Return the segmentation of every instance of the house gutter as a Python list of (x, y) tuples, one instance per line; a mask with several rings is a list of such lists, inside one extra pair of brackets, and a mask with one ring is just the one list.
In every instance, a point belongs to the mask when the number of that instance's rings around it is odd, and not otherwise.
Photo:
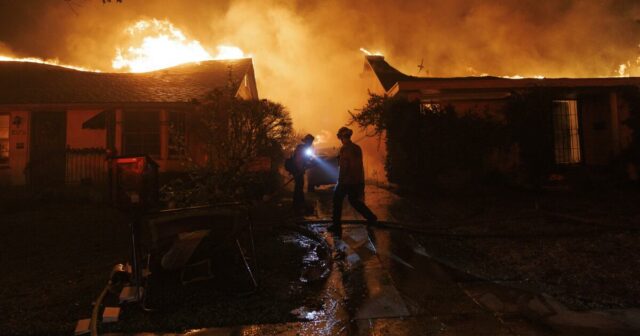
[(36, 104), (32, 103), (24, 103), (0, 104), (0, 112), (21, 111), (25, 110), (35, 112), (58, 110), (77, 110), (86, 109), (90, 110), (119, 109), (143, 109), (156, 110), (160, 108), (167, 108), (183, 110), (188, 110), (193, 108), (198, 103), (194, 102), (107, 102), (103, 103), (40, 103)]

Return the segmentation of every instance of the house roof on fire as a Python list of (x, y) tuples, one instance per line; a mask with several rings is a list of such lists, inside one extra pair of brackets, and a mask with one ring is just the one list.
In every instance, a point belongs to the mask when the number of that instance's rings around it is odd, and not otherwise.
[(555, 87), (559, 88), (586, 87), (609, 87), (640, 86), (640, 77), (590, 78), (525, 78), (519, 79), (489, 76), (457, 77), (417, 77), (404, 74), (386, 62), (383, 56), (366, 56), (365, 70), (371, 70), (387, 93), (395, 94), (400, 91), (463, 90), (474, 90), (499, 89), (504, 90), (534, 87)]
[(0, 62), (0, 104), (55, 104), (130, 103), (174, 103), (189, 102), (200, 99), (216, 88), (221, 88), (233, 82), (237, 91), (247, 74), (254, 83), (252, 59), (204, 61), (199, 63), (191, 63), (165, 69), (144, 73), (105, 73), (82, 71), (52, 65), (24, 62)]

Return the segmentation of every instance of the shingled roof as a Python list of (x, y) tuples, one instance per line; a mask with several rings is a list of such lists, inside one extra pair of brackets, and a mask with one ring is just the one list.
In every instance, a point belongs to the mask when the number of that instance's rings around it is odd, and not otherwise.
[(80, 71), (51, 65), (23, 62), (0, 62), (0, 104), (55, 104), (110, 103), (132, 103), (189, 102), (203, 97), (214, 89), (226, 86), (231, 78), (237, 89), (247, 73), (253, 75), (252, 59), (208, 61), (182, 65), (166, 69), (145, 73), (103, 73)]
[(414, 80), (419, 79), (419, 77), (410, 76), (403, 73), (398, 70), (385, 61), (383, 56), (373, 55), (366, 55), (365, 58), (371, 69), (376, 76), (386, 92), (391, 89), (397, 82), (403, 81)]
[(532, 87), (577, 87), (609, 87), (640, 86), (640, 77), (613, 77), (591, 78), (523, 78), (519, 79), (490, 76), (446, 77), (417, 77), (404, 74), (386, 62), (383, 56), (366, 56), (366, 61), (384, 89), (392, 94), (398, 91), (407, 90), (432, 89), (436, 90), (449, 89), (468, 89), (472, 90), (485, 89), (512, 89)]

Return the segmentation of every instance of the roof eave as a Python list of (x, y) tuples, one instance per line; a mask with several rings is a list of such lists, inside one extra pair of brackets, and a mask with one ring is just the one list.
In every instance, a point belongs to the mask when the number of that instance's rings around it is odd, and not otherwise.
[(4, 112), (17, 111), (35, 111), (66, 110), (92, 110), (115, 109), (154, 109), (156, 110), (160, 108), (169, 109), (176, 109), (183, 110), (192, 108), (198, 103), (194, 102), (112, 102), (98, 103), (92, 102), (90, 103), (10, 103), (0, 104), (0, 111)]

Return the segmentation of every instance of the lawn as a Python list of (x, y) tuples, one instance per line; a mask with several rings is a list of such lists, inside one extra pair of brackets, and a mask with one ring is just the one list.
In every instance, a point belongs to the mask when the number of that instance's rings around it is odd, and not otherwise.
[(431, 196), (406, 196), (391, 205), (391, 211), (399, 220), (414, 224), (427, 234), (416, 234), (416, 238), (430, 255), (450, 265), (486, 279), (553, 295), (574, 309), (611, 308), (637, 308), (640, 301), (640, 210), (640, 193), (636, 188), (611, 188), (583, 191), (535, 191), (493, 188), (466, 193)]
[(2, 218), (0, 228), (0, 266), (3, 272), (0, 282), (0, 327), (3, 335), (71, 334), (78, 319), (90, 317), (91, 305), (106, 283), (110, 271), (114, 264), (125, 261), (128, 254), (128, 228), (126, 218), (121, 214), (84, 196), (75, 198), (72, 192), (33, 195), (19, 190), (10, 189), (3, 192)]
[[(0, 195), (0, 205), (3, 220), (0, 229), (0, 266), (5, 271), (0, 281), (0, 335), (71, 335), (78, 319), (90, 318), (92, 305), (107, 282), (111, 270), (115, 264), (129, 260), (129, 230), (127, 216), (102, 203), (100, 196), (91, 191), (71, 189), (34, 193), (19, 189), (9, 189)], [(212, 259), (215, 279), (186, 286), (172, 280), (173, 274), (149, 295), (148, 303), (160, 310), (153, 312), (143, 312), (138, 305), (124, 306), (120, 323), (100, 326), (101, 331), (128, 332), (182, 332), (191, 328), (294, 321), (298, 319), (291, 311), (302, 306), (319, 310), (322, 301), (318, 295), (322, 289), (323, 279), (307, 280), (321, 263), (327, 253), (316, 238), (311, 238), (295, 229), (283, 227), (290, 205), (261, 204), (252, 209), (255, 218), (259, 220), (255, 227), (256, 247), (259, 252), (257, 278), (260, 288), (255, 294), (237, 296), (221, 271), (228, 268), (232, 273), (245, 274), (229, 268), (230, 260), (223, 253)]]

